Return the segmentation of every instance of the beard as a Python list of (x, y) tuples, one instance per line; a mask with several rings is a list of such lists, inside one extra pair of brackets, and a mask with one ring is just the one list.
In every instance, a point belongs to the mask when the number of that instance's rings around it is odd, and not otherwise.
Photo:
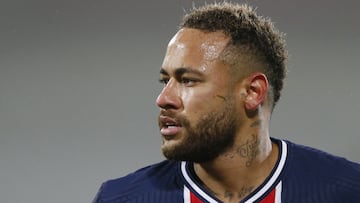
[(233, 146), (238, 122), (234, 99), (228, 97), (222, 107), (211, 111), (203, 116), (193, 128), (187, 118), (179, 117), (177, 119), (182, 125), (185, 134), (181, 142), (173, 146), (167, 147), (163, 147), (162, 151), (165, 157), (170, 160), (189, 161), (198, 163), (202, 163), (214, 160), (217, 157), (228, 149)]

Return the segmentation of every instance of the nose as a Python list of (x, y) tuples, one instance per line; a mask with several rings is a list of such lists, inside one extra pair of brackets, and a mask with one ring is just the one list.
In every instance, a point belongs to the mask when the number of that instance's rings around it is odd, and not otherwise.
[(156, 100), (156, 103), (160, 108), (165, 109), (179, 109), (181, 106), (181, 100), (180, 98), (178, 89), (177, 84), (175, 80), (170, 79), (168, 83), (164, 86), (162, 90), (158, 96)]

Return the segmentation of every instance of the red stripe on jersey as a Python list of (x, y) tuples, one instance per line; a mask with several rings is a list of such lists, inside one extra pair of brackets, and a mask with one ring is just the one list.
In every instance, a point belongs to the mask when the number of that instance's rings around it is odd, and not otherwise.
[(275, 189), (273, 189), (264, 199), (259, 202), (261, 203), (275, 203)]
[(261, 203), (275, 203), (275, 195), (276, 189), (273, 189), (264, 199), (259, 202)]
[(191, 192), (190, 193), (190, 202), (193, 203), (203, 203), (198, 197)]

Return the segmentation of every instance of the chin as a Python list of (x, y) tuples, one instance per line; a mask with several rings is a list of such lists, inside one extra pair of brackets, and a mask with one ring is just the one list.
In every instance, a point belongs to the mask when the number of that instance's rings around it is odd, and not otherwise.
[(179, 141), (173, 140), (165, 140), (164, 138), (162, 145), (161, 144), (161, 149), (163, 152), (172, 151), (176, 148), (176, 146), (180, 144)]
[(163, 154), (167, 159), (172, 160), (180, 160), (179, 158), (178, 149), (181, 144), (179, 141), (171, 140), (164, 140), (162, 146), (161, 145), (161, 150)]

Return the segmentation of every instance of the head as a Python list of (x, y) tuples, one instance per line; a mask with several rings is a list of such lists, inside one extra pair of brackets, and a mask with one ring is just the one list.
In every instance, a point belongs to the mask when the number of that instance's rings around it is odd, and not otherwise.
[(163, 138), (162, 151), (168, 159), (184, 160), (199, 162), (211, 161), (231, 147), (246, 121), (260, 113), (259, 109), (267, 109), (270, 113), (279, 99), (285, 75), (285, 65), (286, 55), (282, 35), (273, 26), (270, 20), (257, 16), (253, 9), (245, 5), (223, 3), (221, 4), (212, 4), (193, 9), (189, 14), (185, 15), (179, 30), (169, 43), (160, 73), (161, 80), (165, 85), (157, 100), (157, 104), (160, 108), (159, 124)]

